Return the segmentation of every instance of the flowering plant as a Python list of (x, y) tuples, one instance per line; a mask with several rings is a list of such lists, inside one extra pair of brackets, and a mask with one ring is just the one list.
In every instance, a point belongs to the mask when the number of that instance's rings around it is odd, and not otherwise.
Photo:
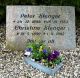
[(26, 49), (25, 50), (25, 54), (23, 55), (31, 57), (32, 59), (33, 60), (43, 64), (46, 66), (51, 67), (55, 67), (53, 66), (57, 65), (62, 62), (62, 56), (60, 56), (60, 52), (56, 50), (53, 50), (49, 47), (48, 47), (41, 42), (35, 43), (37, 42), (33, 43), (30, 43), (28, 44)]

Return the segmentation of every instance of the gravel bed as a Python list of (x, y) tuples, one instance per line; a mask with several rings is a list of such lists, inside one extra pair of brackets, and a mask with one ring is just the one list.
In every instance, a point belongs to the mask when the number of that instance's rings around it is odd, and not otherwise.
[(73, 50), (68, 50), (62, 51), (60, 50), (62, 55), (64, 55), (63, 68), (61, 68), (61, 70), (57, 72), (54, 76), (50, 76), (45, 73), (42, 72), (36, 69), (32, 68), (33, 67), (27, 64), (25, 64), (23, 57), (24, 57), (23, 53), (25, 52), (21, 51), (16, 51), (6, 50), (5, 47), (5, 27), (3, 28), (2, 26), (0, 29), (0, 78), (80, 78), (80, 36), (79, 32), (78, 34), (79, 30), (76, 31), (78, 35), (77, 36), (77, 47)]

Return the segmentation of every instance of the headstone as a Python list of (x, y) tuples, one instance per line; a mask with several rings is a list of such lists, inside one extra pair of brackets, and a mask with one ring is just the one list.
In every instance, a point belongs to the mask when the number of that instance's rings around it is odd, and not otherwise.
[(53, 47), (51, 48), (60, 49), (74, 49), (76, 47), (76, 43), (75, 26), (75, 8), (71, 6), (7, 6), (6, 9), (7, 9), (6, 16), (6, 40), (7, 48), (9, 48), (15, 50), (24, 50), (26, 46), (26, 45), (28, 42), (32, 42), (37, 40), (41, 40), (47, 45)]

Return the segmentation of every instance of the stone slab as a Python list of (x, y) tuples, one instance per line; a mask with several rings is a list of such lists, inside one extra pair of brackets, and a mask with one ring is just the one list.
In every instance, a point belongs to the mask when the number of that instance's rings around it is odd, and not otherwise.
[(26, 46), (27, 43), (30, 42), (38, 40), (42, 40), (45, 44), (52, 47), (52, 48), (59, 49), (74, 49), (76, 47), (76, 43), (75, 26), (75, 8), (71, 6), (22, 6), (18, 5), (20, 6), (7, 6), (6, 9), (6, 44), (7, 48), (15, 50), (24, 50)]

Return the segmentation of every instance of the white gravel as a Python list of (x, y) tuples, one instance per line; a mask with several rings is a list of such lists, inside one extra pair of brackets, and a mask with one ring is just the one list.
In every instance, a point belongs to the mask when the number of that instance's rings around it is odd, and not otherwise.
[[(0, 78), (80, 78), (80, 45), (76, 45), (78, 46), (73, 50), (71, 50), (61, 51), (61, 54), (64, 55), (63, 68), (61, 68), (61, 70), (56, 73), (55, 76), (52, 77), (52, 76), (47, 75), (47, 74), (40, 71), (36, 69), (32, 68), (32, 66), (25, 64), (23, 57), (24, 52), (20, 51), (19, 52), (17, 51), (12, 51), (3, 49), (5, 48), (5, 40), (1, 40), (1, 38), (0, 36)], [(78, 36), (79, 37), (78, 40), (79, 42), (80, 37)], [(80, 44), (78, 41), (77, 44)], [(2, 39), (6, 39), (4, 38), (2, 38)]]

